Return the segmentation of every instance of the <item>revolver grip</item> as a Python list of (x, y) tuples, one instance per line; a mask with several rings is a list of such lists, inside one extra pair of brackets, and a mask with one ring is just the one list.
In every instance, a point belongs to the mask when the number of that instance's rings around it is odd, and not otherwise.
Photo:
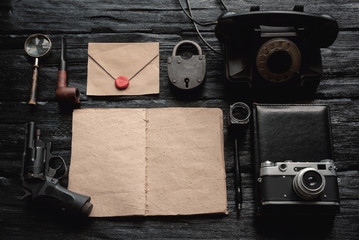
[(90, 202), (91, 198), (89, 196), (85, 196), (71, 191), (65, 188), (60, 185), (57, 179), (46, 177), (46, 180), (39, 193), (36, 197), (44, 197), (52, 202), (58, 206), (64, 209), (71, 214), (78, 215), (88, 216), (92, 210), (93, 206)]

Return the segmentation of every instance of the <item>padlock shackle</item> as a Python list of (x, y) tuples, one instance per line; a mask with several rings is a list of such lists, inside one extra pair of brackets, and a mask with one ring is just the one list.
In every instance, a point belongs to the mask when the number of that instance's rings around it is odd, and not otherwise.
[(185, 44), (189, 44), (195, 46), (197, 48), (198, 54), (198, 55), (202, 55), (202, 50), (200, 46), (195, 42), (190, 40), (184, 40), (179, 42), (175, 45), (175, 46), (172, 53), (172, 56), (176, 56), (178, 48), (183, 45)]

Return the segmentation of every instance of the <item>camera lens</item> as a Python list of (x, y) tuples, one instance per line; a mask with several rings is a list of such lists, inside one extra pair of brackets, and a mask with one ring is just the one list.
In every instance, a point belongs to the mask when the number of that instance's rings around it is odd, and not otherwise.
[(268, 69), (272, 72), (277, 74), (281, 74), (287, 72), (290, 68), (292, 64), (292, 59), (288, 52), (284, 51), (275, 51), (277, 52), (273, 52), (268, 58), (267, 63)]
[(316, 189), (321, 186), (322, 182), (322, 181), (321, 177), (319, 173), (315, 171), (307, 171), (303, 176), (303, 182), (305, 186), (311, 189)]
[(325, 187), (325, 179), (323, 175), (315, 169), (313, 168), (305, 168), (300, 171), (295, 177), (293, 181), (293, 186), (294, 190), (298, 196), (304, 199), (311, 200), (316, 198), (321, 194)]

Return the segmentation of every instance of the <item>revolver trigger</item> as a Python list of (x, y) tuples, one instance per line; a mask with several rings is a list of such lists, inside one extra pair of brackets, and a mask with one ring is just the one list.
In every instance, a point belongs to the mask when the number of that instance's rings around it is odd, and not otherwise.
[(56, 175), (56, 169), (54, 169), (50, 167), (49, 166), (47, 173), (48, 171), (48, 176), (52, 178)]
[(58, 177), (58, 179), (59, 179), (67, 177), (68, 173), (68, 168), (65, 161), (62, 157), (58, 156), (53, 156), (50, 160), (49, 158), (49, 162), (53, 161), (57, 161), (60, 160), (60, 163), (57, 167), (53, 168), (49, 166), (47, 172), (48, 176), (52, 178), (54, 178), (58, 170), (59, 170), (63, 167), (64, 168), (64, 172), (61, 177)]
[(21, 197), (19, 198), (22, 200), (23, 200), (28, 197), (32, 195), (32, 194), (29, 190), (25, 189), (23, 189), (24, 193), (25, 194)]

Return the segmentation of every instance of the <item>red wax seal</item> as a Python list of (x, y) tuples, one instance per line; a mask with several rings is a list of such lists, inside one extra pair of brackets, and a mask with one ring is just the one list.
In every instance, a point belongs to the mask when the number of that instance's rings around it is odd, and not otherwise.
[(117, 89), (122, 90), (126, 89), (129, 85), (129, 79), (127, 77), (123, 76), (119, 76), (115, 81), (115, 85)]

